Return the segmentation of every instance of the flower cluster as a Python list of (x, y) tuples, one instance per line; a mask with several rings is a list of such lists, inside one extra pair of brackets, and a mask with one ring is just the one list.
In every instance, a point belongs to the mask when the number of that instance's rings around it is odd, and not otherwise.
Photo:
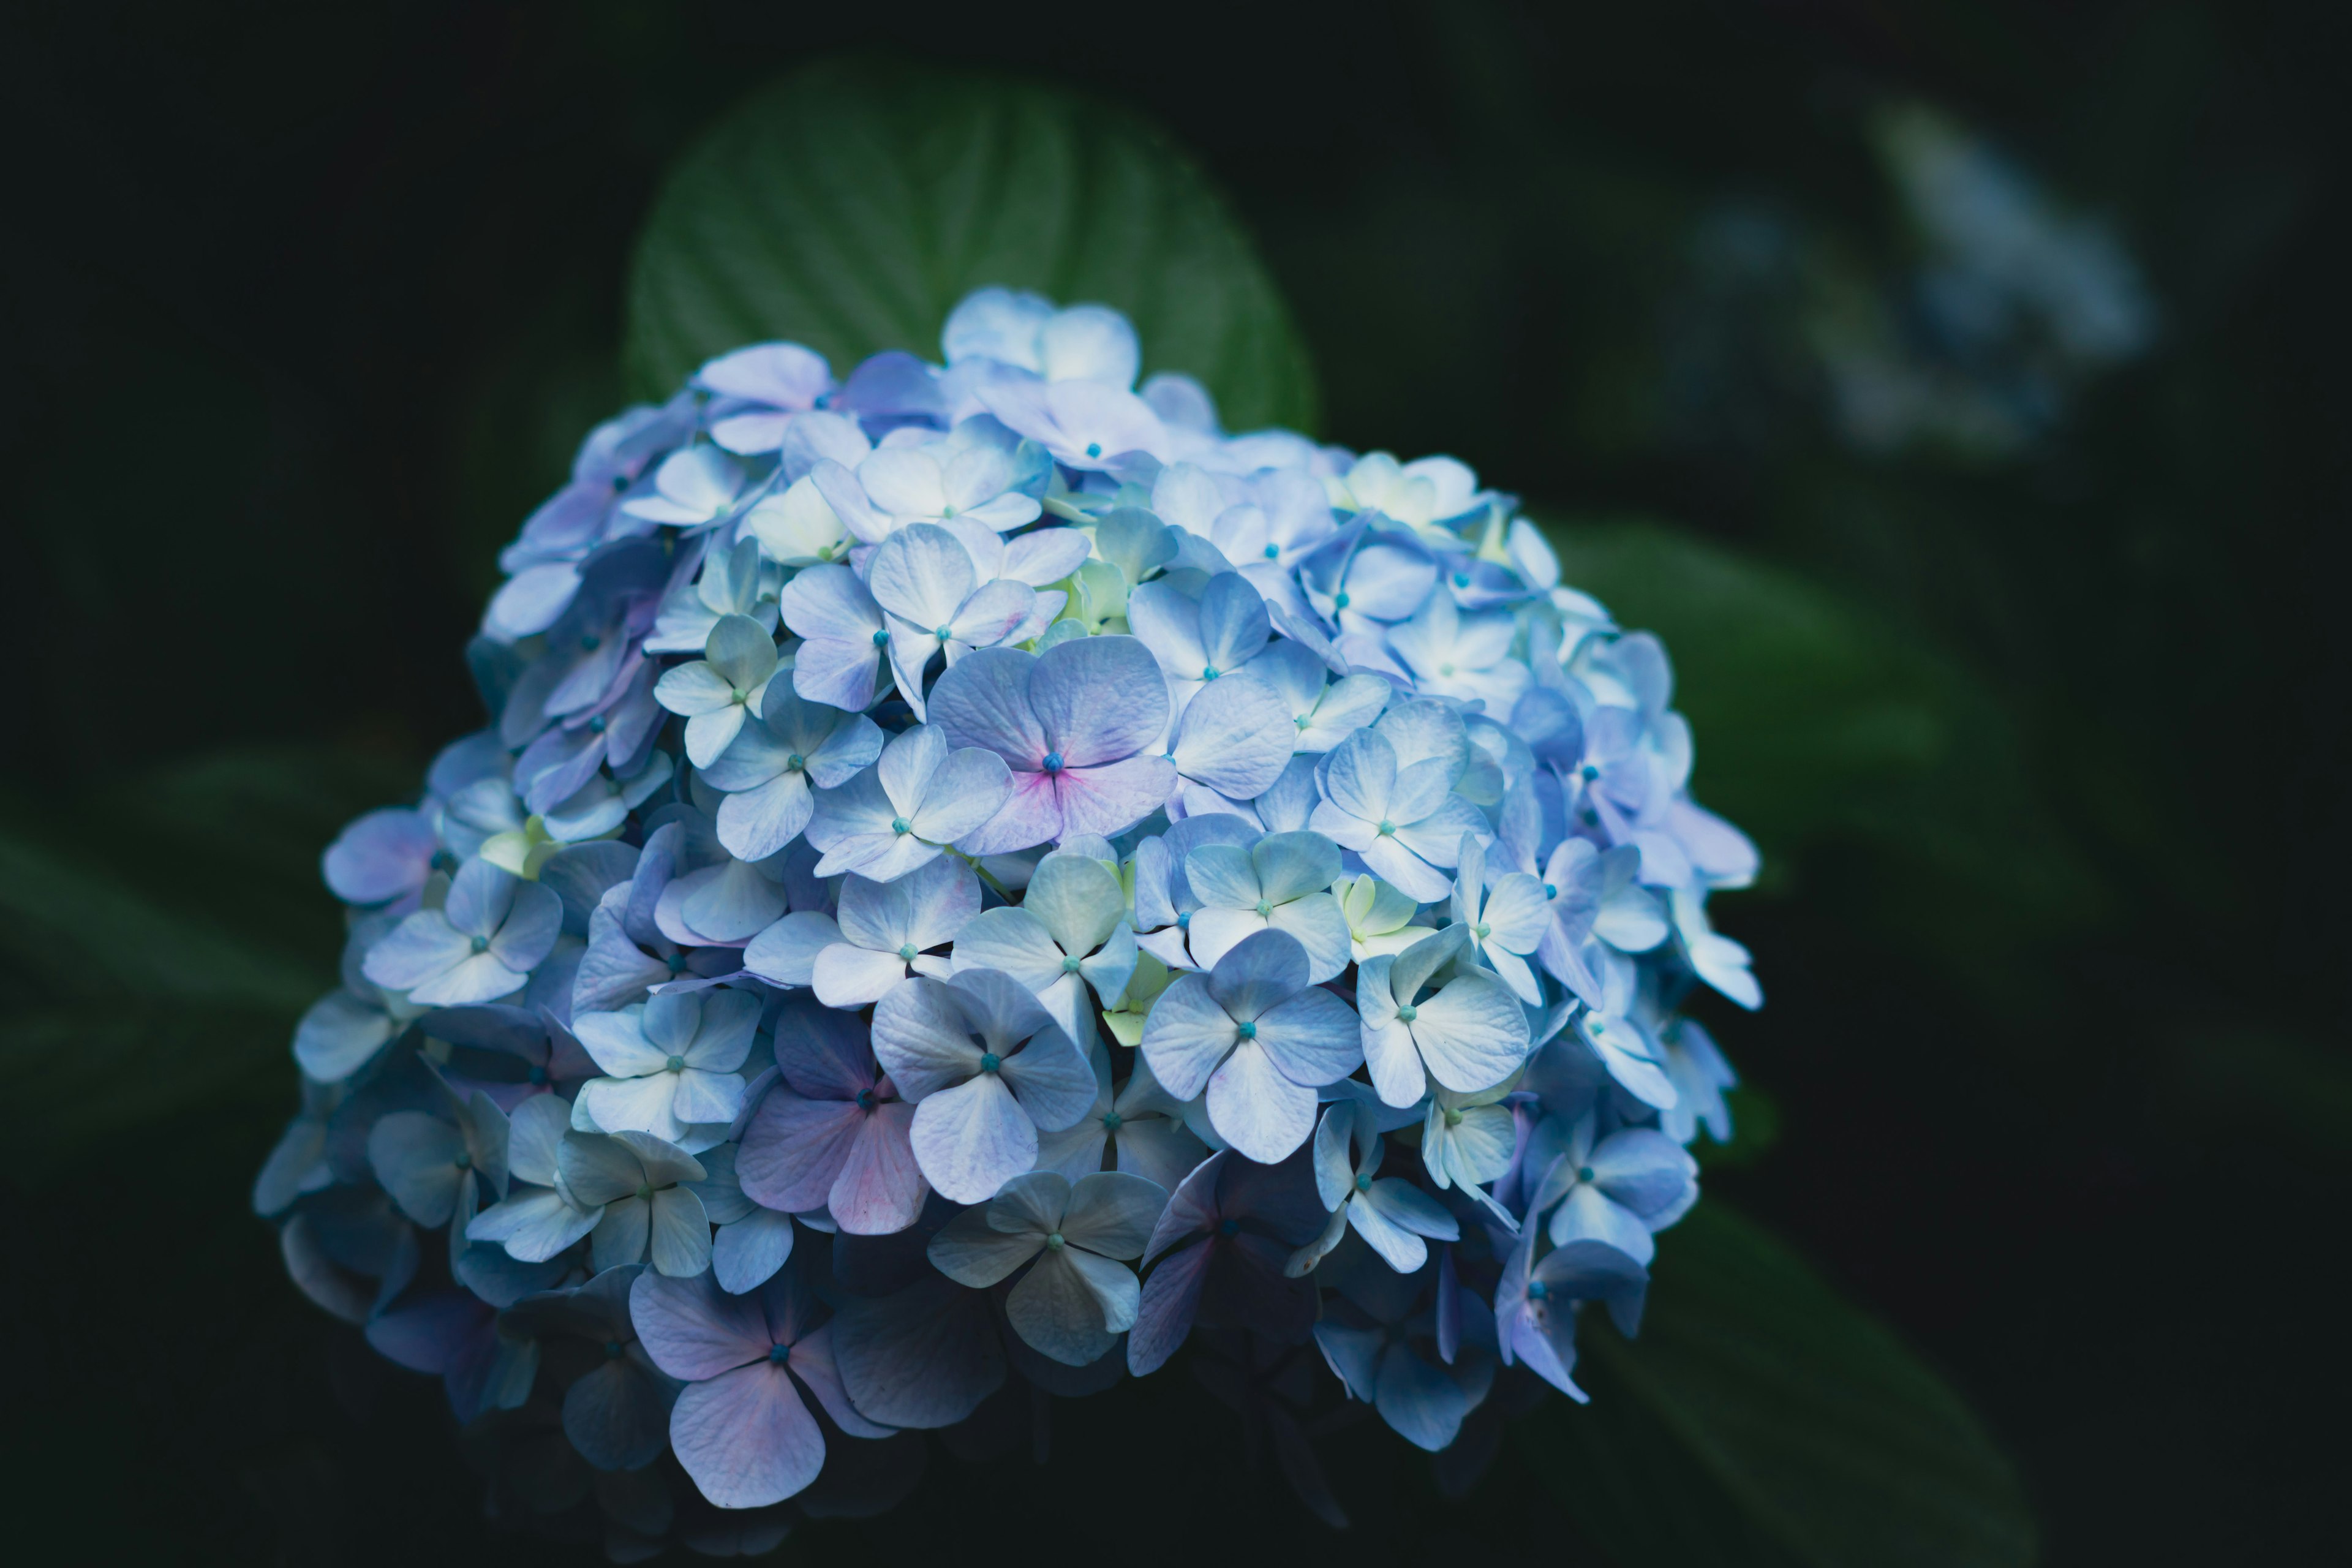
[(495, 1494), (521, 1511), (597, 1502), (619, 1537), (661, 1538), (683, 1507), (739, 1548), (777, 1503), (840, 1513), (885, 1505), (912, 1479), (907, 1432), (961, 1424), (1009, 1379), (1066, 1396), (1160, 1369), (1200, 1326), (1220, 1342), (1319, 1349), (1328, 1398), (1363, 1401), (1411, 1444), (1444, 1451), (1507, 1379), (1574, 1396), (1578, 1312), (1590, 1302), (1635, 1330), (1657, 1233), (1696, 1201), (1695, 1136), (1727, 1137), (1729, 1068), (1678, 1004), (1695, 984), (1758, 1005), (1745, 950), (1709, 928), (1706, 894), (1753, 877), (1750, 844), (1687, 795), (1693, 752), (1662, 648), (1569, 586), (1539, 533), (1459, 461), (1352, 455), (1279, 429), (1228, 436), (1194, 381), (1139, 374), (1136, 335), (1116, 312), (986, 289), (946, 323), (944, 367), (884, 353), (841, 379), (813, 352), (772, 342), (714, 359), (673, 399), (601, 426), (513, 544), (470, 658), (493, 721), (439, 754), (417, 804), (362, 816), (325, 853), (326, 881), (351, 908), (342, 982), (298, 1027), (305, 1102), (256, 1187), (299, 1286), (398, 1363), (443, 1376), (458, 1415), (508, 1458)]

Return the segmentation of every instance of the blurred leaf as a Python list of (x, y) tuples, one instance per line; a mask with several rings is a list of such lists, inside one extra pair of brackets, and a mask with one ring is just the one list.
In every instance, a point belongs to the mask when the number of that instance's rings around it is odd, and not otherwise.
[(1620, 1340), (1597, 1312), (1582, 1319), (1583, 1377), (1594, 1397), (1586, 1407), (1551, 1401), (1520, 1427), (1528, 1458), (1596, 1539), (1628, 1568), (1769, 1563), (1805, 1568), (2021, 1568), (2036, 1558), (2036, 1531), (2013, 1471), (1964, 1404), (1880, 1324), (1840, 1298), (1780, 1242), (1711, 1199), (1663, 1238), (1646, 1321), (1637, 1342)]
[(902, 62), (835, 59), (797, 71), (728, 113), (674, 169), (656, 204), (635, 257), (629, 297), (626, 356), (641, 393), (663, 396), (709, 355), (758, 341), (789, 338), (824, 353), (838, 373), (881, 349), (903, 349), (935, 358), (945, 316), (970, 289), (993, 284), (1038, 290), (1061, 302), (1104, 301), (1128, 313), (1141, 337), (1147, 369), (1191, 373), (1211, 389), (1231, 429), (1278, 423), (1311, 429), (1318, 411), (1312, 371), (1289, 312), (1223, 197), (1158, 128), (1120, 109), (1048, 87), (979, 72)]
[(331, 984), (343, 930), (337, 905), (319, 883), (318, 854), (345, 819), (370, 806), (415, 793), (412, 768), (314, 748), (222, 752), (185, 760), (139, 779), (85, 813), (28, 805), (12, 818), (55, 824), (44, 843), (0, 833), (0, 968), (12, 1001), (0, 1014), (0, 1071), (41, 1114), (31, 1125), (37, 1141), (58, 1145), (180, 1110), (268, 1074), (290, 1100), (286, 1054), (294, 1019)]
[(1753, 834), (1766, 852), (1768, 879), (1785, 876), (1795, 850), (1835, 840), (1865, 845), (1874, 862), (1900, 868), (1874, 879), (1872, 895), (1920, 950), (1964, 966), (2001, 945), (2082, 922), (2095, 910), (2099, 894), (2084, 862), (2055, 829), (2025, 768), (2012, 724), (1983, 685), (1918, 637), (1805, 577), (1669, 526), (1639, 521), (1592, 521), (1550, 527), (1567, 581), (1599, 596), (1626, 626), (1654, 630), (1663, 637), (1676, 670), (1676, 700), (1696, 736), (1696, 795)]
[(314, 998), (319, 987), (317, 972), (209, 921), (171, 910), (104, 870), (10, 837), (0, 837), (0, 952), (22, 976), (48, 990), (101, 1003), (130, 998), (297, 1010)]

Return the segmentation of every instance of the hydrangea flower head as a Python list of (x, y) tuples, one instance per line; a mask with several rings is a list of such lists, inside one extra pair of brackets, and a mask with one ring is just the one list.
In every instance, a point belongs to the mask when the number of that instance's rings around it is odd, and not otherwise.
[(953, 312), (937, 365), (895, 352), (843, 373), (799, 344), (753, 343), (709, 362), (677, 396), (592, 432), (568, 484), (524, 524), (474, 649), (490, 717), (437, 760), (418, 798), (361, 816), (324, 853), (325, 881), (352, 910), (341, 983), (297, 1029), (304, 1105), (255, 1188), (301, 1289), (404, 1364), (442, 1375), (461, 1418), (538, 1433), (634, 1541), (666, 1529), (672, 1481), (746, 1521), (904, 1462), (899, 1432), (960, 1424), (1011, 1378), (1069, 1397), (1160, 1369), (1198, 1327), (1281, 1350), (1422, 1448), (1448, 1449), (1498, 1388), (1575, 1385), (1575, 1325), (1588, 1302), (1636, 1330), (1660, 1237), (1699, 1199), (1693, 1140), (1730, 1136), (1729, 1064), (1676, 1002), (1701, 988), (1746, 1008), (1762, 1002), (1748, 950), (1713, 926), (1708, 894), (1753, 879), (1753, 847), (1689, 796), (1695, 751), (1661, 647), (1567, 585), (1542, 536), (1459, 461), (1345, 453), (1281, 431), (1227, 437), (1199, 384), (1162, 375), (1137, 388), (1141, 345), (1116, 311), (988, 289)]

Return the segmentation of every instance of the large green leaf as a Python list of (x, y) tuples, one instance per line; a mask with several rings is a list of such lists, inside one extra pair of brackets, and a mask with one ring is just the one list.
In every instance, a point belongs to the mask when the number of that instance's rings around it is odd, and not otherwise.
[(1146, 371), (1182, 370), (1209, 386), (1229, 427), (1312, 426), (1318, 407), (1311, 369), (1289, 313), (1233, 213), (1202, 172), (1155, 127), (1125, 110), (1056, 89), (968, 70), (898, 62), (831, 59), (793, 73), (729, 112), (676, 167), (657, 199), (637, 249), (630, 288), (626, 348), (631, 372), (647, 395), (665, 395), (708, 356), (753, 342), (783, 337), (818, 349), (842, 372), (863, 356), (894, 347), (936, 358), (944, 317), (968, 290), (992, 284), (1039, 290), (1062, 302), (1103, 301), (1129, 313), (1141, 336)]
[(1583, 1319), (1581, 1375), (1594, 1396), (1585, 1407), (1551, 1401), (1521, 1425), (1527, 1457), (1594, 1537), (1626, 1568), (1679, 1568), (1697, 1564), (1788, 1564), (1804, 1568), (2021, 1568), (2035, 1560), (2037, 1534), (2014, 1473), (1961, 1400), (1872, 1318), (1843, 1300), (1783, 1246), (1713, 1199), (1663, 1237), (1646, 1321), (1636, 1342), (1620, 1340), (1597, 1312)]

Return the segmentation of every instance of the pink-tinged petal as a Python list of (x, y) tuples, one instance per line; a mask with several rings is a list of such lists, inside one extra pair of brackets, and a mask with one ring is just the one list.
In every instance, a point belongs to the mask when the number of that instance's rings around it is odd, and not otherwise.
[(1239, 1152), (1259, 1164), (1275, 1164), (1297, 1149), (1313, 1131), (1316, 1099), (1313, 1089), (1295, 1084), (1283, 1075), (1255, 1041), (1244, 1041), (1209, 1079), (1206, 1101), (1213, 1127)]
[(929, 696), (929, 717), (957, 747), (978, 746), (995, 752), (1015, 769), (1035, 769), (1049, 748), (1028, 694), (1033, 672), (1040, 662), (1036, 657), (1013, 648), (981, 649), (952, 664), (936, 683)]
[(1034, 1167), (1037, 1149), (1035, 1127), (998, 1075), (983, 1072), (955, 1087), (928, 1096), (918, 1105), (910, 1130), (910, 1142), (924, 1176), (937, 1191), (957, 1203), (974, 1204), (988, 1200), (1006, 1180)]
[(1071, 639), (1039, 656), (1030, 679), (1028, 697), (1048, 750), (1060, 752), (1065, 766), (1075, 769), (1129, 758), (1164, 733), (1170, 718), (1169, 700), (1157, 659), (1141, 641), (1132, 637), (1105, 636)]
[(1131, 1373), (1142, 1377), (1159, 1369), (1182, 1343), (1191, 1328), (1214, 1254), (1213, 1243), (1202, 1242), (1163, 1258), (1143, 1282), (1135, 1321), (1128, 1341), (1128, 1364)]
[(928, 1188), (911, 1145), (910, 1133), (917, 1108), (901, 1101), (884, 1102), (865, 1117), (825, 1201), (841, 1229), (852, 1235), (888, 1235), (909, 1227), (919, 1215)]
[(756, 1297), (727, 1295), (709, 1276), (680, 1280), (649, 1271), (640, 1273), (630, 1287), (630, 1319), (647, 1353), (667, 1374), (689, 1381), (708, 1380), (730, 1370), (766, 1359), (773, 1343)]
[(687, 1389), (672, 1409), (670, 1440), (681, 1464), (706, 1499), (720, 1508), (742, 1509), (765, 1507), (794, 1495), (814, 1480), (825, 1458), (824, 1437), (782, 1365), (761, 1363)]
[(1163, 756), (1140, 756), (1097, 766), (1070, 769), (1055, 775), (1063, 819), (1059, 837), (1090, 833), (1108, 837), (1125, 830), (1164, 804), (1178, 784), (1177, 766)]
[(1062, 801), (1056, 780), (1064, 775), (1013, 770), (1009, 774), (1010, 788), (997, 812), (957, 840), (957, 847), (968, 854), (981, 856), (1010, 853), (1053, 842), (1064, 835)]
[(867, 1114), (852, 1100), (807, 1100), (781, 1085), (771, 1089), (745, 1131), (737, 1159), (737, 1176), (745, 1193), (767, 1207), (790, 1212), (805, 1212), (824, 1205), (863, 1133)]

